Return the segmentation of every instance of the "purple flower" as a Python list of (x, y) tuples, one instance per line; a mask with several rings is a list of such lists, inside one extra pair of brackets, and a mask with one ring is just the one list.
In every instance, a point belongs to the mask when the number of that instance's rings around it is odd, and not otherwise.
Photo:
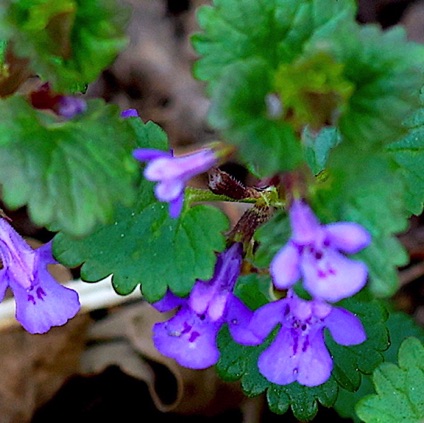
[(178, 157), (174, 157), (172, 153), (160, 150), (140, 148), (134, 151), (133, 155), (137, 160), (148, 163), (144, 171), (144, 175), (147, 180), (158, 182), (155, 188), (155, 192), (156, 196), (159, 201), (169, 202), (170, 206), (169, 211), (172, 218), (178, 217), (182, 209), (184, 197), (184, 189), (187, 182), (193, 177), (206, 171), (216, 164), (217, 160), (213, 149), (204, 149), (188, 155)]
[(126, 109), (121, 112), (121, 116), (122, 118), (139, 117), (139, 115), (136, 109)]
[(79, 311), (80, 307), (77, 293), (56, 282), (47, 269), (47, 265), (57, 263), (53, 258), (51, 250), (51, 241), (34, 251), (13, 228), (4, 219), (0, 219), (0, 253), (2, 265), (0, 272), (0, 302), (4, 297), (8, 286), (13, 292), (16, 303), (16, 318), (29, 333), (45, 333), (53, 326), (63, 325)]
[(72, 119), (75, 115), (80, 114), (85, 112), (87, 108), (87, 105), (84, 99), (73, 96), (61, 96), (56, 107), (58, 114), (63, 117), (67, 119)]
[(248, 328), (253, 312), (244, 305), (233, 293), (233, 289), (239, 274), (242, 261), (242, 251), (241, 244), (234, 244), (229, 249), (219, 255), (217, 261), (213, 278), (209, 281), (197, 281), (191, 293), (189, 298), (180, 298), (170, 292), (161, 300), (152, 305), (161, 312), (169, 311), (178, 308), (176, 314), (169, 320), (155, 324), (153, 330), (153, 340), (156, 347), (161, 353), (176, 360), (182, 366), (194, 369), (203, 369), (215, 364), (219, 358), (219, 353), (216, 343), (218, 331), (227, 322), (232, 337), (238, 342), (245, 345), (253, 345), (258, 343), (258, 339)]
[(343, 222), (321, 225), (308, 205), (303, 201), (295, 200), (290, 210), (290, 218), (292, 230), (292, 236), (288, 243), (276, 254), (271, 263), (270, 270), (275, 286), (280, 289), (287, 289), (302, 277), (305, 289), (314, 297), (331, 302), (336, 302), (342, 299), (353, 295), (363, 288), (367, 279), (367, 266), (362, 262), (347, 258), (343, 253), (355, 254), (367, 246), (371, 240), (370, 234), (359, 224), (351, 222)]
[(289, 290), (286, 298), (265, 305), (255, 311), (254, 316), (251, 320), (250, 328), (262, 342), (277, 325), (281, 324), (279, 331), (269, 347), (259, 355), (258, 366), (261, 374), (271, 382), (281, 385), (289, 384), (295, 381), (305, 386), (317, 386), (327, 381), (331, 374), (333, 366), (332, 359), (324, 342), (324, 329), (327, 328), (336, 342), (344, 346), (360, 344), (365, 341), (366, 335), (363, 327), (359, 319), (345, 309), (333, 307), (326, 303), (317, 300), (309, 301), (302, 300)]

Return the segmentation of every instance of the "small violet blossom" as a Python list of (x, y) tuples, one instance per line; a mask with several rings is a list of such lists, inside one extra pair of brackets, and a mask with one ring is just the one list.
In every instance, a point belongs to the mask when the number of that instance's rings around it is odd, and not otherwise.
[(87, 105), (85, 100), (81, 98), (73, 96), (60, 96), (56, 108), (57, 114), (67, 119), (71, 119), (75, 116), (79, 114), (84, 113), (87, 109)]
[[(137, 160), (148, 163), (144, 171), (144, 176), (148, 181), (158, 182), (155, 188), (155, 193), (157, 200), (169, 203), (169, 213), (172, 218), (177, 218), (180, 214), (183, 206), (184, 198), (184, 189), (187, 182), (195, 176), (205, 172), (217, 164), (217, 157), (212, 149), (206, 148), (184, 156), (175, 157), (172, 151), (167, 151), (144, 148), (134, 150), (133, 155)], [(121, 112), (121, 117), (125, 119), (128, 118), (139, 117), (138, 113), (136, 109), (126, 109)]]
[(76, 315), (80, 308), (78, 294), (73, 290), (67, 288), (57, 282), (50, 274), (47, 269), (47, 265), (57, 263), (52, 256), (51, 241), (34, 251), (9, 224), (5, 219), (0, 218), (0, 254), (2, 266), (0, 270), (0, 302), (4, 298), (7, 288), (10, 287), (14, 295), (16, 304), (16, 318), (28, 332), (33, 334), (46, 332), (53, 326), (60, 326)]
[(327, 328), (335, 341), (339, 344), (347, 346), (359, 344), (365, 341), (366, 334), (360, 320), (346, 309), (333, 307), (327, 303), (316, 300), (308, 301), (301, 299), (289, 290), (286, 298), (267, 304), (256, 310), (250, 324), (252, 330), (262, 343), (272, 330), (279, 324), (281, 325), (274, 339), (269, 347), (260, 354), (258, 361), (258, 366), (261, 374), (271, 382), (280, 385), (285, 385), (296, 381), (300, 384), (310, 387), (320, 385), (329, 379), (333, 367), (333, 363), (324, 341), (324, 329)]
[(184, 189), (187, 182), (195, 176), (207, 171), (217, 163), (217, 159), (212, 149), (206, 148), (184, 156), (175, 157), (172, 152), (153, 149), (140, 148), (135, 150), (133, 154), (137, 160), (148, 163), (144, 171), (144, 177), (148, 180), (158, 182), (155, 188), (155, 194), (158, 200), (169, 203), (169, 213), (172, 218), (178, 217), (182, 209), (184, 198)]
[(194, 286), (189, 298), (180, 298), (168, 291), (163, 299), (153, 304), (158, 311), (165, 312), (177, 308), (175, 315), (167, 321), (156, 323), (153, 328), (153, 340), (156, 347), (162, 354), (174, 359), (182, 366), (194, 369), (203, 369), (213, 365), (219, 360), (219, 352), (216, 339), (218, 332), (223, 325), (227, 323), (231, 334), (236, 342), (246, 345), (258, 345), (258, 338), (247, 328), (253, 313), (233, 293), (233, 289), (240, 272), (242, 260), (242, 247), (238, 242), (218, 256), (213, 277), (208, 281), (197, 281)]
[(287, 289), (303, 276), (303, 285), (312, 297), (331, 302), (336, 302), (344, 298), (352, 296), (362, 289), (366, 282), (368, 272), (366, 266), (363, 262), (347, 258), (343, 253), (354, 254), (368, 246), (371, 240), (370, 234), (359, 224), (352, 222), (341, 222), (321, 225), (308, 205), (300, 200), (294, 200), (289, 212), (292, 231), (292, 235), (288, 243), (276, 254), (271, 263), (270, 270), (275, 286), (280, 289)]
[(139, 117), (139, 115), (136, 109), (125, 109), (127, 110), (123, 110), (120, 115), (121, 115), (122, 118)]

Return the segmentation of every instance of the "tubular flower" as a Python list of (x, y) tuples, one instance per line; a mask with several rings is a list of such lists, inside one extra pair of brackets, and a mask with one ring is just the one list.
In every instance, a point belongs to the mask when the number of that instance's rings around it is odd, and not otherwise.
[(0, 270), (0, 302), (4, 298), (7, 288), (10, 287), (14, 295), (16, 304), (16, 318), (29, 333), (46, 333), (51, 327), (64, 325), (70, 319), (76, 315), (80, 308), (78, 296), (76, 292), (61, 285), (51, 276), (47, 269), (47, 265), (57, 263), (52, 256), (51, 241), (34, 251), (8, 223), (5, 219), (0, 218), (0, 254), (3, 267)]
[(361, 322), (356, 316), (344, 309), (334, 307), (318, 300), (306, 301), (299, 298), (290, 290), (286, 298), (267, 304), (256, 310), (250, 324), (251, 329), (262, 342), (277, 325), (282, 324), (270, 346), (259, 355), (258, 366), (261, 374), (273, 383), (285, 385), (296, 381), (300, 384), (307, 386), (318, 386), (329, 379), (333, 366), (332, 360), (324, 341), (324, 329), (327, 328), (336, 342), (342, 345), (356, 345), (365, 341), (366, 335)]
[(155, 188), (155, 193), (157, 200), (169, 203), (169, 211), (172, 218), (178, 217), (182, 209), (184, 198), (184, 189), (187, 182), (193, 177), (206, 171), (217, 163), (217, 159), (213, 150), (207, 148), (184, 156), (174, 157), (172, 152), (168, 152), (160, 150), (139, 148), (135, 150), (133, 154), (137, 160), (148, 163), (144, 171), (144, 177), (148, 180), (158, 182)]
[(242, 254), (241, 244), (234, 244), (229, 249), (219, 255), (216, 263), (214, 275), (210, 281), (197, 281), (189, 297), (185, 298), (178, 297), (170, 292), (161, 300), (153, 304), (155, 308), (162, 312), (169, 311), (177, 308), (175, 315), (167, 321), (154, 324), (153, 332), (153, 340), (156, 347), (161, 353), (176, 360), (182, 366), (195, 369), (204, 369), (216, 363), (220, 357), (216, 342), (218, 331), (227, 322), (232, 337), (238, 342), (245, 345), (258, 344), (258, 338), (247, 329), (253, 313), (233, 293), (234, 286), (239, 275), (242, 259)]
[(301, 200), (294, 201), (289, 213), (292, 230), (292, 236), (287, 244), (276, 254), (271, 263), (270, 270), (275, 286), (280, 289), (287, 289), (303, 276), (303, 286), (313, 297), (331, 302), (335, 302), (355, 294), (362, 289), (366, 282), (368, 273), (366, 265), (362, 262), (347, 258), (343, 253), (354, 254), (368, 246), (371, 240), (370, 234), (359, 224), (352, 222), (343, 222), (321, 225), (308, 205)]

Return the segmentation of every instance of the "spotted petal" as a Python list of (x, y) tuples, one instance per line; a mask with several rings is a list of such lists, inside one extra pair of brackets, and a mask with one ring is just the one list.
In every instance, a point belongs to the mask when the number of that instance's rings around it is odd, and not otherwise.
[(77, 314), (80, 308), (78, 294), (74, 291), (60, 284), (50, 275), (46, 269), (40, 268), (37, 275), (36, 282), (30, 290), (24, 288), (13, 280), (10, 285), (15, 297), (16, 305), (16, 318), (28, 332), (35, 334), (39, 334), (47, 332), (51, 327), (63, 325)]
[[(333, 249), (327, 249), (324, 253), (323, 257), (318, 261), (314, 259), (313, 255), (305, 255), (302, 257), (301, 266), (304, 279), (304, 287), (315, 298), (331, 302), (336, 302), (353, 295), (360, 291), (364, 286), (366, 282), (368, 273), (366, 265), (364, 263), (347, 258)], [(321, 266), (324, 262), (324, 267)]]
[(285, 385), (293, 382), (298, 378), (295, 369), (298, 369), (299, 355), (293, 355), (294, 344), (294, 340), (290, 333), (290, 329), (282, 328), (270, 346), (259, 356), (258, 363), (259, 370), (262, 375), (271, 382), (281, 385)]
[(311, 387), (320, 385), (329, 379), (333, 367), (333, 363), (330, 355), (325, 345), (322, 329), (312, 332), (308, 336), (308, 344), (306, 349), (300, 353), (300, 356), (298, 361), (297, 380), (300, 384)]
[(188, 368), (197, 369), (203, 369), (213, 365), (219, 360), (219, 353), (216, 343), (216, 337), (221, 324), (219, 323), (210, 322), (207, 318), (202, 318), (193, 312), (187, 307), (183, 307), (178, 311), (176, 315), (169, 320), (165, 322), (156, 323), (153, 328), (153, 342), (157, 349), (164, 355), (174, 359), (181, 365)]

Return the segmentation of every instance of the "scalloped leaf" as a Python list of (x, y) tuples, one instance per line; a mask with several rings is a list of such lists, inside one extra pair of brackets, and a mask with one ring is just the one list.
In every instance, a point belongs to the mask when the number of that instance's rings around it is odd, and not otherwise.
[(224, 132), (230, 141), (238, 146), (243, 160), (249, 163), (254, 163), (256, 174), (269, 175), (282, 169), (287, 170), (292, 169), (298, 165), (302, 158), (302, 147), (300, 141), (289, 124), (277, 119), (269, 119), (265, 99), (267, 95), (272, 89), (272, 81), (267, 62), (253, 59), (242, 62), (238, 62), (228, 67), (227, 71), (223, 76), (214, 91), (212, 102), (208, 117), (211, 125), (215, 128)]
[(345, 78), (354, 84), (355, 89), (349, 101), (349, 106), (339, 119), (338, 126), (343, 137), (359, 145), (367, 143), (386, 143), (394, 141), (407, 132), (402, 123), (420, 104), (419, 92), (424, 83), (424, 75), (422, 68), (424, 61), (424, 46), (408, 41), (404, 28), (396, 27), (383, 32), (379, 27), (371, 25), (360, 25), (355, 35), (345, 31), (344, 42), (337, 45), (337, 54), (341, 62), (345, 64)]
[[(400, 345), (406, 337), (415, 337), (424, 342), (424, 329), (417, 324), (410, 315), (400, 312), (390, 311), (387, 323), (387, 327), (389, 331), (390, 345), (388, 349), (383, 352), (384, 361), (395, 363), (397, 360), (397, 355)], [(349, 418), (357, 423), (361, 422), (355, 411), (355, 407), (359, 400), (370, 394), (374, 393), (371, 375), (363, 375), (360, 387), (356, 392), (352, 392), (342, 389), (339, 390), (339, 394), (336, 402), (333, 408), (344, 418)]]
[(225, 246), (224, 231), (228, 229), (228, 219), (219, 209), (208, 206), (197, 206), (185, 209), (178, 219), (169, 218), (168, 205), (157, 201), (154, 196), (151, 183), (143, 180), (137, 203), (131, 208), (118, 207), (116, 221), (110, 224), (100, 227), (87, 237), (82, 239), (73, 239), (59, 233), (54, 240), (54, 255), (62, 263), (71, 267), (82, 265), (81, 276), (84, 281), (96, 282), (112, 274), (112, 285), (118, 293), (123, 295), (130, 294), (140, 283), (143, 294), (148, 301), (153, 302), (160, 300), (169, 288), (177, 295), (184, 296), (189, 293), (196, 279), (208, 280), (212, 277), (216, 258), (215, 253), (223, 250)]
[[(215, 7), (203, 7), (199, 13), (199, 23), (205, 32), (194, 36), (193, 43), (201, 57), (194, 70), (196, 76), (211, 83), (214, 88), (209, 119), (211, 126), (222, 131), (228, 140), (238, 146), (243, 161), (253, 163), (257, 173), (263, 176), (270, 175), (281, 170), (289, 170), (295, 168), (302, 161), (302, 148), (300, 140), (290, 122), (280, 118), (278, 113), (274, 116), (267, 101), (269, 95), (277, 90), (276, 79), (279, 67), (293, 60), (300, 55), (305, 44), (313, 37), (323, 37), (334, 31), (346, 21), (353, 21), (354, 7), (350, 0), (324, 2), (320, 0), (291, 2), (292, 1), (256, 1), (248, 0), (236, 1), (215, 1)], [(233, 23), (243, 22), (242, 26)]]
[(204, 33), (196, 34), (193, 39), (194, 46), (200, 57), (194, 70), (197, 77), (208, 82), (212, 98), (209, 120), (212, 127), (222, 132), (224, 137), (238, 147), (242, 160), (253, 164), (261, 176), (269, 176), (277, 172), (289, 170), (299, 165), (303, 158), (299, 133), (304, 126), (312, 125), (315, 130), (328, 125), (337, 125), (342, 138), (355, 144), (358, 149), (369, 148), (369, 145), (393, 142), (407, 132), (400, 123), (419, 105), (419, 91), (424, 83), (424, 75), (421, 69), (424, 61), (424, 47), (407, 41), (404, 30), (397, 28), (384, 32), (374, 26), (363, 26), (356, 23), (353, 2), (332, 0), (292, 1), (222, 0), (200, 9), (199, 24)]
[(201, 7), (198, 12), (198, 21), (202, 32), (195, 34), (192, 38), (193, 46), (201, 58), (196, 62), (194, 69), (195, 76), (204, 81), (214, 82), (220, 77), (227, 66), (240, 61), (256, 58), (264, 60), (271, 68), (276, 69), (280, 63), (288, 62), (301, 53), (302, 46), (315, 34), (328, 34), (345, 21), (354, 19), (355, 13), (355, 2), (350, 0), (316, 0), (312, 1), (270, 0), (214, 0), (212, 6)]
[(363, 398), (357, 405), (356, 410), (359, 417), (366, 423), (396, 423), (400, 422), (417, 423), (421, 423), (424, 418), (424, 346), (417, 338), (409, 337), (403, 341), (399, 350), (399, 365), (388, 363), (384, 363), (376, 369), (373, 376), (373, 380), (377, 394)]
[(80, 236), (88, 233), (100, 222), (104, 223), (111, 220), (117, 203), (129, 205), (135, 199), (136, 183), (139, 178), (137, 162), (132, 158), (131, 153), (136, 146), (133, 129), (120, 118), (117, 106), (107, 106), (103, 101), (97, 100), (89, 101), (87, 111), (72, 120), (64, 121), (51, 114), (33, 109), (23, 97), (13, 96), (0, 102), (0, 182), (2, 186), (3, 200), (8, 208), (13, 209), (23, 206), (28, 206), (30, 217), (37, 226), (49, 226), (73, 235)]
[[(413, 214), (418, 215), (423, 211), (424, 195), (424, 106), (415, 112), (405, 123), (405, 127), (409, 128), (409, 133), (402, 139), (387, 146), (387, 150), (392, 156), (399, 167), (400, 175), (404, 181), (406, 190), (406, 205), (409, 211)], [(424, 97), (421, 102), (424, 104)]]

